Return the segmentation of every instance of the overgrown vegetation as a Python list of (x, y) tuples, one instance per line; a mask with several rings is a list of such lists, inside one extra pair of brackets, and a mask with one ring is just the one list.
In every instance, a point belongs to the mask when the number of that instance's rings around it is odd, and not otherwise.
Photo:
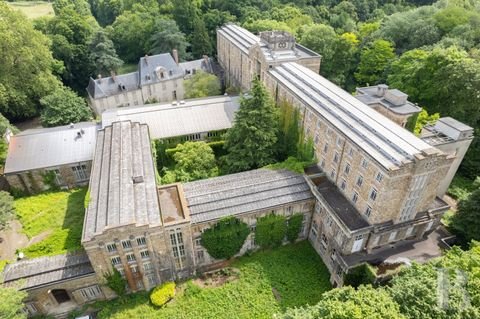
[(352, 286), (355, 288), (359, 287), (361, 285), (374, 284), (376, 277), (376, 273), (372, 266), (367, 263), (362, 263), (362, 264), (352, 269), (350, 269), (348, 273), (344, 275), (344, 284)]
[(272, 213), (265, 216), (257, 219), (255, 231), (255, 240), (258, 245), (262, 248), (273, 248), (277, 247), (281, 245), (285, 237), (287, 228), (286, 222), (286, 218), (281, 215), (277, 215)]
[(35, 257), (47, 255), (54, 255), (76, 250), (81, 249), (81, 237), (84, 215), (84, 200), (87, 188), (80, 188), (67, 191), (63, 191), (49, 192), (32, 196), (17, 199), (13, 202), (19, 220), (23, 226), (22, 230), (30, 239), (36, 236), (41, 236), (42, 240), (25, 248), (23, 251), (28, 257)]
[(245, 241), (245, 240), (250, 232), (248, 225), (234, 217), (229, 217), (219, 221), (213, 226), (202, 233), (201, 240), (202, 246), (206, 248), (209, 254), (216, 259), (229, 259), (239, 252)]
[(175, 294), (175, 288), (176, 286), (174, 282), (166, 282), (161, 285), (157, 287), (151, 292), (150, 296), (150, 300), (152, 304), (158, 307), (161, 307), (173, 298)]
[(221, 89), (220, 82), (216, 75), (208, 73), (202, 71), (198, 71), (194, 74), (184, 82), (185, 92), (185, 98), (197, 98), (210, 96), (221, 95)]
[(321, 259), (306, 240), (293, 245), (284, 246), (272, 251), (263, 251), (255, 253), (250, 257), (241, 257), (230, 266), (236, 268), (240, 271), (239, 279), (214, 288), (197, 288), (191, 289), (193, 283), (181, 284), (177, 289), (182, 292), (176, 295), (174, 302), (168, 303), (160, 309), (151, 305), (148, 293), (144, 292), (125, 296), (124, 298), (98, 303), (97, 307), (101, 310), (98, 316), (101, 319), (127, 319), (141, 317), (145, 319), (154, 318), (159, 319), (166, 318), (170, 319), (191, 318), (205, 319), (216, 318), (224, 318), (226, 314), (232, 318), (243, 319), (258, 318), (271, 319), (274, 313), (284, 312), (285, 308), (318, 303), (323, 293), (331, 288), (329, 281), (329, 274)]
[(15, 214), (15, 212), (13, 204), (14, 199), (13, 198), (9, 193), (4, 191), (0, 191), (0, 231), (1, 231), (6, 228), (8, 224)]
[(23, 301), (27, 296), (27, 291), (21, 291), (16, 287), (0, 287), (0, 318), (5, 319), (27, 319), (27, 314), (24, 310), (25, 304), (24, 306)]
[(111, 272), (105, 273), (104, 276), (106, 286), (110, 288), (112, 290), (120, 297), (124, 296), (126, 292), (126, 281), (121, 275), (119, 271), (114, 267), (113, 267)]
[(302, 227), (302, 224), (304, 216), (305, 215), (296, 213), (291, 216), (287, 221), (286, 236), (288, 240), (292, 243), (294, 243), (297, 239), (300, 231)]

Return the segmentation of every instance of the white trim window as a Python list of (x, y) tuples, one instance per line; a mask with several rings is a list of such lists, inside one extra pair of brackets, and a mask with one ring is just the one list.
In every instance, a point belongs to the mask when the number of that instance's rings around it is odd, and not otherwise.
[(368, 204), (365, 210), (365, 213), (364, 213), (367, 218), (369, 218), (371, 214), (372, 210), (372, 209)]
[(135, 262), (136, 260), (136, 258), (134, 254), (132, 253), (128, 254), (126, 254), (127, 261), (130, 262)]
[(342, 179), (341, 185), (341, 189), (344, 191), (346, 188), (346, 180), (344, 179)]
[(112, 257), (111, 260), (112, 265), (117, 265), (121, 264), (121, 260), (119, 256), (114, 256), (116, 257)]
[(357, 187), (361, 187), (363, 183), (363, 176), (361, 175), (360, 174), (357, 178), (356, 185)]
[(117, 248), (115, 243), (111, 243), (106, 245), (107, 252), (112, 253), (117, 251)]
[(358, 199), (358, 193), (356, 192), (355, 191), (352, 197), (352, 201), (353, 203), (357, 203)]
[(150, 254), (148, 250), (142, 250), (144, 251), (140, 251), (141, 258), (144, 259), (148, 259), (150, 258)]
[(80, 293), (85, 300), (93, 300), (97, 299), (102, 296), (102, 292), (98, 285), (94, 285), (89, 287), (79, 289)]
[(380, 183), (383, 179), (384, 176), (383, 175), (381, 172), (378, 172), (376, 176), (376, 181)]
[(378, 191), (374, 188), (373, 187), (370, 193), (370, 196), (369, 197), (371, 201), (375, 201), (377, 197), (378, 192), (376, 192)]
[(88, 180), (88, 173), (87, 168), (85, 164), (81, 164), (81, 165), (72, 166), (71, 168), (74, 175), (76, 181), (79, 182), (83, 181)]
[(131, 249), (132, 247), (131, 241), (129, 240), (124, 240), (121, 242), (123, 249)]
[(145, 246), (146, 244), (146, 238), (144, 237), (139, 237), (135, 240), (137, 241), (137, 245), (140, 246)]

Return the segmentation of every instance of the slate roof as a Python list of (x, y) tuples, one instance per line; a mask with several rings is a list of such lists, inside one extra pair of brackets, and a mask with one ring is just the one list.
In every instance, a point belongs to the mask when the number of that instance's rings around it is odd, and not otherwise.
[(194, 61), (181, 62), (179, 65), (182, 70), (183, 70), (184, 74), (184, 75), (191, 74), (192, 74), (194, 69), (196, 71), (195, 72), (200, 70), (205, 72), (212, 73), (213, 73), (212, 59), (210, 58), (205, 59), (201, 58), (203, 59), (193, 60)]
[(233, 122), (235, 113), (239, 108), (240, 101), (239, 97), (218, 96), (205, 98), (186, 100), (174, 105), (172, 103), (152, 104), (141, 106), (127, 107), (107, 110), (102, 115), (102, 127), (109, 126), (114, 122), (128, 120), (144, 124), (148, 124), (151, 138), (156, 139), (166, 138), (227, 129), (231, 127)]
[(258, 169), (250, 171), (202, 180), (183, 184), (183, 188), (189, 210), (192, 223), (200, 223), (217, 219), (223, 217), (267, 209), (314, 198), (311, 191), (303, 176), (287, 170)]
[(21, 289), (29, 289), (52, 284), (62, 281), (93, 274), (94, 272), (88, 257), (85, 252), (80, 253), (66, 254), (52, 256), (35, 258), (9, 264), (5, 268), (3, 273), (4, 279), (4, 286), (16, 286), (18, 280), (21, 280)]
[[(377, 96), (377, 86), (371, 86), (367, 87), (357, 88), (357, 92), (360, 93), (354, 96), (362, 102), (368, 105), (376, 104), (380, 104), (384, 106), (393, 112), (399, 114), (406, 115), (420, 112), (422, 109), (416, 105), (407, 100), (405, 104), (399, 105), (395, 105), (382, 96)], [(399, 95), (404, 93), (396, 89), (389, 89), (391, 95)]]
[(147, 125), (128, 121), (114, 123), (98, 131), (98, 135), (90, 180), (90, 199), (85, 218), (82, 241), (88, 241), (97, 234), (103, 233), (106, 229), (128, 224), (145, 225), (161, 225), (160, 213), (155, 178), (155, 174), (150, 141)]
[[(176, 64), (172, 56), (168, 53), (167, 53), (139, 58), (138, 70), (135, 72), (97, 79), (91, 78), (87, 87), (87, 91), (91, 97), (95, 99), (118, 94), (138, 89), (142, 87), (143, 85), (155, 83), (175, 78), (182, 78), (184, 74), (183, 68)], [(164, 77), (160, 78), (155, 71), (162, 69)]]
[(317, 185), (317, 189), (321, 196), (323, 197), (330, 207), (344, 224), (347, 227), (352, 231), (358, 230), (364, 228), (371, 226), (367, 221), (362, 218), (360, 214), (354, 206), (344, 196), (333, 183), (330, 182), (326, 176), (316, 178), (318, 180), (315, 184)]
[(90, 122), (75, 123), (73, 127), (67, 126), (62, 126), (50, 128), (34, 129), (29, 129), (11, 137), (4, 171), (6, 174), (42, 168), (46, 168), (92, 160), (96, 137), (96, 133), (99, 127), (96, 123)]
[(296, 63), (285, 63), (268, 71), (278, 82), (289, 90), (308, 106), (309, 110), (319, 114), (340, 132), (350, 139), (386, 169), (394, 169), (406, 163), (414, 161), (414, 154), (442, 154), (441, 151), (431, 146), (376, 111), (368, 107), (349, 93), (307, 68)]

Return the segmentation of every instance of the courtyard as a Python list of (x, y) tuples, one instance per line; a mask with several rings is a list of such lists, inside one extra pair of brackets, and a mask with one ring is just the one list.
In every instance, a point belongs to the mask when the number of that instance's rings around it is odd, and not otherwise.
[(329, 272), (307, 240), (295, 244), (284, 246), (274, 250), (256, 252), (248, 256), (244, 256), (230, 263), (227, 274), (229, 278), (220, 284), (213, 283), (208, 279), (202, 282), (201, 278), (178, 284), (175, 298), (162, 308), (158, 308), (150, 304), (148, 292), (142, 292), (133, 294), (107, 302), (99, 302), (95, 306), (102, 310), (97, 314), (100, 319), (161, 318), (225, 318), (227, 313), (229, 318), (271, 318), (276, 313), (282, 313), (286, 308), (317, 304), (323, 293), (331, 289), (329, 281)]

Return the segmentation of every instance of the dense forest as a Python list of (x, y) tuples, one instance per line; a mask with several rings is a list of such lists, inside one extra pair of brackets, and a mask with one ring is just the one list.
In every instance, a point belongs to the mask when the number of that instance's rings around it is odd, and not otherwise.
[[(293, 3), (280, 0), (253, 1), (249, 0), (57, 0), (52, 3), (56, 15), (27, 21), (26, 17), (12, 10), (4, 3), (0, 4), (0, 21), (2, 56), (0, 60), (0, 112), (11, 121), (18, 121), (40, 115), (44, 126), (51, 126), (84, 120), (91, 117), (84, 100), (85, 90), (89, 78), (121, 71), (122, 65), (136, 63), (140, 56), (170, 51), (177, 48), (183, 60), (215, 55), (216, 28), (227, 22), (237, 22), (253, 32), (273, 29), (286, 30), (294, 34), (299, 42), (323, 55), (321, 74), (352, 93), (357, 86), (386, 83), (407, 93), (410, 99), (424, 108), (423, 121), (438, 112), (442, 116), (451, 116), (476, 128), (480, 136), (480, 0), (405, 1), (397, 0), (304, 0)], [(480, 143), (476, 138), (461, 168), (461, 173), (471, 179), (480, 174)]]

